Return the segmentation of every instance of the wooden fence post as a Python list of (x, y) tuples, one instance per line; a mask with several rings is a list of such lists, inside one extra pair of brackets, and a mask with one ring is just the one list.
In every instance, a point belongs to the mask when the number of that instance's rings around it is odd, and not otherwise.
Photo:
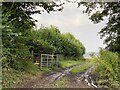
[(42, 69), (42, 53), (41, 56), (40, 66)]
[(47, 56), (47, 69), (48, 67), (48, 54)]
[(57, 65), (56, 65), (58, 68), (58, 54), (57, 57)]

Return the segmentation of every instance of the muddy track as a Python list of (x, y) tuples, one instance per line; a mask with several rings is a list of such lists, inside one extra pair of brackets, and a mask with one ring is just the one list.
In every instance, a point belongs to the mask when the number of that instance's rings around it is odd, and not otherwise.
[[(93, 68), (94, 67), (89, 68), (82, 73), (74, 75), (70, 72), (71, 69), (76, 67), (80, 67), (84, 64), (81, 65), (77, 64), (78, 65), (74, 65), (67, 68), (56, 71), (57, 70), (50, 72), (51, 73), (45, 75), (41, 77), (38, 76), (36, 79), (27, 81), (28, 82), (23, 82), (23, 83), (16, 86), (16, 88), (53, 88), (53, 85), (55, 81), (59, 80), (64, 77), (65, 77), (69, 78), (70, 82), (67, 86), (66, 84), (67, 88), (90, 88), (97, 87), (93, 82), (92, 78), (90, 76), (90, 73)], [(91, 78), (91, 80), (89, 79)]]

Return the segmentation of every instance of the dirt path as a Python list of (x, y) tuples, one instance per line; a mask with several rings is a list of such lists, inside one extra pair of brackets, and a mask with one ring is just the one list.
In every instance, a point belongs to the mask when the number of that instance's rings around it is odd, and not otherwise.
[(52, 72), (41, 77), (38, 76), (37, 78), (32, 80), (28, 80), (27, 82), (23, 82), (23, 83), (16, 86), (16, 88), (55, 88), (55, 86), (57, 83), (56, 84), (57, 80), (59, 82), (60, 80), (60, 83), (62, 78), (68, 78), (66, 79), (70, 82), (65, 83), (63, 83), (67, 81), (61, 82), (64, 84), (64, 88), (95, 88), (91, 85), (87, 85), (89, 84), (84, 81), (86, 80), (81, 80), (77, 78), (79, 77), (75, 74), (73, 74), (69, 71), (73, 68), (76, 67), (80, 67), (83, 65), (73, 65), (75, 66), (71, 66), (65, 69), (62, 69), (58, 71), (52, 71)]

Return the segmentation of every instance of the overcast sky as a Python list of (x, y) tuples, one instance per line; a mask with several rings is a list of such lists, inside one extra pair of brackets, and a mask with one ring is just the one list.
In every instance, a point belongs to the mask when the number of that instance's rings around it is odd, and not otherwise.
[(87, 14), (83, 14), (82, 12), (84, 8), (84, 7), (77, 8), (77, 4), (66, 4), (65, 3), (64, 8), (62, 12), (51, 12), (49, 15), (48, 13), (36, 14), (32, 16), (35, 19), (39, 21), (36, 24), (38, 28), (42, 25), (41, 24), (45, 26), (48, 26), (52, 25), (57, 26), (62, 33), (69, 32), (72, 34), (83, 43), (86, 49), (86, 52), (97, 52), (99, 51), (99, 47), (104, 47), (103, 42), (103, 40), (101, 40), (98, 34), (99, 30), (105, 26), (106, 21), (104, 21), (98, 24), (93, 24), (89, 18)]

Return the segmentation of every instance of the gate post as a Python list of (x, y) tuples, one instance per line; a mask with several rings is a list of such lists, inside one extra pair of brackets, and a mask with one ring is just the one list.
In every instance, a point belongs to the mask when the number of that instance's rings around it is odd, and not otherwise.
[(57, 57), (57, 65), (56, 65), (58, 68), (58, 55), (56, 55)]
[(48, 67), (48, 53), (47, 55), (47, 69)]
[(41, 56), (40, 66), (42, 69), (42, 53)]

